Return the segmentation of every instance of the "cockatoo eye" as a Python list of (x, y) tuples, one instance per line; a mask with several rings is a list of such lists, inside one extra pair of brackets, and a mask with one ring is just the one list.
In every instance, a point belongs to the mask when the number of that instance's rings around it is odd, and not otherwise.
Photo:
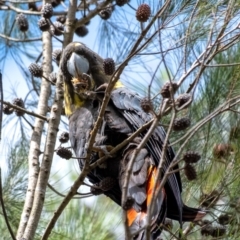
[(72, 53), (71, 57), (70, 58), (67, 63), (67, 67), (68, 71), (72, 76), (77, 78), (78, 77), (84, 73), (88, 73), (89, 69), (89, 63), (87, 59), (82, 56), (75, 53)]

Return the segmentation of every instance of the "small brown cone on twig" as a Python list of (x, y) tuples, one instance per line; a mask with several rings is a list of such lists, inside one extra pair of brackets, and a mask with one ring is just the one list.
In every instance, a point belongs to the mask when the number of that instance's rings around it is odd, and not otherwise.
[(211, 236), (213, 231), (213, 226), (210, 224), (208, 224), (204, 226), (201, 228), (201, 235), (206, 236)]
[(184, 172), (186, 176), (189, 181), (195, 180), (197, 178), (197, 174), (195, 169), (194, 166), (193, 166), (190, 164), (186, 164), (184, 168)]
[(221, 214), (218, 218), (218, 222), (222, 225), (226, 225), (230, 223), (231, 219), (229, 215), (230, 214)]
[(69, 141), (69, 133), (68, 132), (64, 132), (60, 135), (59, 140), (61, 143), (65, 143)]
[(13, 113), (14, 111), (14, 109), (10, 107), (9, 106), (4, 104), (3, 107), (3, 113), (7, 115), (9, 115)]
[(113, 11), (113, 8), (111, 4), (109, 4), (109, 5), (99, 12), (100, 17), (104, 20), (108, 20), (111, 16)]
[(201, 159), (201, 155), (198, 153), (194, 151), (188, 151), (183, 155), (183, 159), (187, 164), (192, 163), (196, 163)]
[(52, 53), (52, 58), (57, 64), (58, 65), (59, 65), (61, 57), (62, 51), (61, 49), (55, 49)]
[(87, 27), (84, 25), (81, 26), (77, 28), (76, 27), (75, 33), (77, 36), (82, 37), (86, 36), (88, 33), (89, 32)]
[(178, 87), (177, 83), (173, 82), (168, 82), (164, 84), (160, 92), (163, 98), (169, 98), (171, 97), (171, 93), (172, 91), (173, 96), (176, 91)]
[(184, 130), (190, 126), (191, 122), (189, 117), (183, 117), (179, 118), (176, 118), (173, 123), (173, 130), (176, 131), (180, 131)]
[(61, 0), (51, 0), (51, 4), (53, 8), (54, 8), (60, 5), (61, 4)]
[(136, 12), (136, 17), (138, 21), (142, 22), (146, 22), (149, 18), (151, 14), (151, 10), (149, 5), (144, 3), (145, 4), (141, 4), (138, 8)]
[(72, 152), (68, 149), (63, 147), (59, 147), (56, 152), (57, 154), (58, 155), (62, 158), (69, 160), (72, 156)]
[(115, 63), (113, 59), (111, 58), (106, 58), (105, 60), (104, 58), (103, 64), (103, 68), (106, 75), (112, 75), (114, 73), (115, 69)]
[(223, 143), (219, 143), (221, 144), (216, 144), (213, 149), (213, 153), (214, 157), (218, 158), (225, 157), (229, 156), (229, 153), (234, 150), (233, 149), (231, 146), (231, 145)]
[(52, 17), (53, 13), (53, 8), (51, 4), (50, 3), (46, 3), (45, 6), (44, 4), (41, 10), (41, 13), (44, 18), (48, 19)]
[(35, 63), (31, 63), (28, 68), (31, 74), (36, 77), (42, 77), (43, 73), (42, 67)]
[[(13, 104), (19, 106), (17, 107), (25, 108), (23, 100), (20, 98), (16, 98), (13, 100)], [(16, 115), (19, 117), (23, 116), (25, 113), (24, 112), (20, 110), (14, 109)]]
[(29, 26), (27, 18), (24, 14), (20, 13), (21, 14), (18, 14), (16, 18), (16, 22), (18, 25), (20, 31), (25, 32), (28, 30)]
[(191, 97), (191, 95), (186, 93), (179, 95), (176, 100), (175, 105), (176, 103), (176, 106), (180, 108), (181, 107), (186, 103), (190, 101)]
[(38, 9), (35, 2), (31, 2), (29, 3), (28, 4), (28, 9), (31, 11), (38, 11)]
[(153, 105), (151, 100), (147, 97), (146, 98), (142, 98), (140, 102), (142, 110), (145, 112), (147, 112), (147, 113), (153, 110)]
[(38, 24), (40, 30), (43, 31), (48, 31), (50, 29), (50, 25), (48, 21), (43, 17), (39, 19)]
[(116, 0), (116, 5), (120, 6), (120, 7), (124, 5), (130, 1), (128, 0)]

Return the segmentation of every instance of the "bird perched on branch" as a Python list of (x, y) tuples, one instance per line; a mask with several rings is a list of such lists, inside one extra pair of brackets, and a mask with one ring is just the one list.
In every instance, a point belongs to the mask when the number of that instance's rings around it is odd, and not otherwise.
[[(91, 189), (92, 193), (97, 195), (103, 193), (127, 211), (127, 216), (129, 229), (134, 239), (146, 239), (146, 234), (144, 228), (147, 222), (148, 212), (149, 206), (154, 193), (154, 185), (160, 186), (161, 180), (156, 179), (157, 168), (162, 155), (162, 150), (165, 137), (165, 130), (159, 125), (153, 132), (144, 147), (139, 150), (138, 154), (134, 155), (139, 144), (146, 134), (148, 129), (143, 131), (123, 148), (117, 152), (114, 156), (110, 156), (104, 163), (98, 166), (88, 174), (88, 178), (93, 185)], [(88, 149), (88, 141), (99, 113), (101, 102), (104, 96), (103, 90), (109, 82), (111, 77), (105, 74), (103, 68), (103, 59), (97, 54), (81, 43), (73, 42), (66, 47), (63, 52), (60, 67), (64, 77), (64, 90), (65, 112), (69, 119), (69, 131), (71, 144), (79, 160), (80, 168), (83, 168)], [(141, 96), (125, 87), (118, 81), (110, 95), (110, 100), (104, 112), (104, 118), (96, 136), (95, 143), (91, 153), (90, 162), (94, 164), (101, 156), (108, 155), (110, 150), (125, 140), (146, 123), (152, 119), (152, 115), (141, 108)], [(201, 219), (206, 213), (198, 209), (188, 207), (183, 204), (181, 196), (182, 186), (179, 172), (177, 171), (169, 176), (162, 189), (157, 192), (156, 199), (153, 203), (151, 219), (151, 239), (157, 239), (161, 232), (161, 225), (166, 217), (179, 221), (181, 223), (184, 221), (196, 221)], [(164, 158), (162, 176), (174, 158), (174, 153), (171, 147), (168, 147)], [(128, 170), (131, 170), (129, 181), (127, 187), (127, 198), (122, 202), (122, 192)], [(132, 166), (130, 166), (130, 160), (135, 156)], [(173, 170), (179, 169), (176, 165)]]

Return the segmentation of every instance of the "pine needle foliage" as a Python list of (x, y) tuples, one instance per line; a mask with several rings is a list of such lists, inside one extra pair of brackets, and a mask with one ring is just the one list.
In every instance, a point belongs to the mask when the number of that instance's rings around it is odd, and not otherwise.
[[(170, 107), (174, 106), (175, 99), (181, 94), (186, 92), (192, 96), (192, 103), (182, 110), (175, 112), (177, 118), (187, 117), (191, 118), (191, 127), (180, 132), (170, 131), (170, 141), (176, 153), (182, 150), (177, 159), (180, 160), (184, 152), (194, 150), (201, 154), (201, 159), (195, 166), (198, 178), (189, 182), (182, 172), (184, 164), (180, 161), (180, 170), (183, 181), (183, 190), (184, 202), (194, 206), (200, 206), (210, 212), (206, 217), (215, 229), (219, 224), (219, 216), (224, 213), (230, 215), (230, 223), (226, 224), (226, 232), (220, 239), (240, 239), (239, 219), (240, 207), (239, 184), (240, 134), (239, 103), (222, 112), (220, 106), (226, 104), (231, 99), (236, 99), (230, 103), (239, 101), (240, 83), (240, 46), (239, 41), (240, 5), (239, 1), (210, 0), (206, 1), (180, 0), (170, 1), (165, 10), (157, 18), (141, 41), (137, 42), (143, 34), (146, 28), (156, 14), (168, 1), (149, 1), (144, 2), (151, 7), (151, 15), (146, 23), (139, 23), (136, 19), (136, 8), (144, 1), (131, 1), (121, 7), (116, 5), (115, 1), (111, 1), (114, 7), (111, 17), (104, 21), (97, 15), (92, 18), (88, 28), (89, 33), (80, 40), (86, 43), (96, 39), (90, 48), (96, 51), (104, 58), (112, 58), (118, 67), (123, 63), (136, 44), (136, 48), (121, 77), (122, 81), (145, 97), (153, 101), (155, 111), (159, 110), (163, 101), (160, 91), (163, 85), (170, 80), (181, 84), (169, 103)], [(31, 76), (27, 68), (32, 61), (43, 65), (42, 50), (47, 40), (42, 44), (42, 34), (37, 25), (40, 15), (40, 6), (43, 2), (36, 2), (36, 11), (28, 13), (28, 2), (7, 1), (1, 4), (0, 41), (0, 65), (6, 83), (9, 75), (5, 71), (10, 63), (16, 65), (20, 71), (21, 76), (13, 81), (13, 89), (5, 95), (5, 100), (10, 101), (22, 93), (18, 88), (16, 82), (25, 85), (23, 99), (27, 110), (36, 111), (43, 80)], [(6, 137), (10, 137), (13, 144), (9, 148), (7, 159), (7, 171), (4, 175), (3, 184), (3, 197), (10, 224), (16, 234), (27, 190), (28, 172), (28, 156), (34, 122), (34, 116), (18, 119), (12, 115), (4, 118), (4, 128), (11, 129)], [(120, 208), (100, 197), (97, 202), (90, 205), (79, 199), (72, 200), (58, 221), (49, 239), (93, 239), (112, 240), (117, 239), (119, 223)], [(47, 187), (44, 205), (34, 239), (41, 239), (49, 220), (62, 201), (62, 198)], [(80, 25), (85, 25), (85, 16), (96, 7), (94, 2), (100, 4), (104, 1), (77, 1), (78, 5), (76, 17)], [(188, 239), (202, 239), (201, 230), (205, 224), (201, 222), (194, 225), (185, 223), (182, 230), (188, 230), (184, 237)], [(20, 32), (15, 20), (20, 10), (26, 14), (30, 28), (25, 32)], [(60, 12), (66, 15), (70, 7), (69, 1), (62, 1), (53, 11), (58, 14), (52, 17), (51, 22), (55, 21)], [(75, 169), (75, 173), (64, 176), (51, 174), (49, 178), (61, 182), (73, 182), (79, 172)], [(161, 117), (161, 123), (168, 132), (174, 108)], [(43, 127), (39, 164), (41, 164), (48, 128), (46, 123)], [(9, 239), (11, 235), (6, 231), (5, 222), (1, 212), (0, 219), (0, 230), (2, 239)], [(61, 48), (64, 37), (50, 36), (54, 49)], [(46, 102), (50, 109), (54, 103), (55, 87), (50, 86), (50, 93)], [(69, 188), (56, 183), (52, 186), (57, 188), (59, 192), (67, 194)], [(163, 231), (163, 239), (172, 239), (174, 235), (169, 231)], [(62, 116), (60, 129), (66, 130), (66, 118)], [(88, 36), (92, 33), (91, 28), (100, 22), (94, 35)], [(58, 72), (58, 66), (52, 62), (51, 71)], [(178, 223), (174, 222), (173, 232), (180, 231)], [(89, 4), (89, 9), (84, 4), (85, 2)], [(217, 110), (219, 114), (212, 117)], [(108, 213), (110, 208), (114, 215)], [(47, 111), (46, 118), (51, 115)], [(199, 67), (194, 68), (193, 62)]]

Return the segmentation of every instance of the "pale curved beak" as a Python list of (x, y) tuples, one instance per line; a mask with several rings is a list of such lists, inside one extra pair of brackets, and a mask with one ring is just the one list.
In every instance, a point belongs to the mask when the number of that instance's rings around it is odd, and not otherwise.
[(67, 63), (67, 68), (69, 73), (73, 76), (77, 78), (78, 77), (82, 75), (83, 73), (87, 73), (89, 70), (89, 63), (87, 59), (82, 56), (75, 53), (72, 53), (72, 54), (70, 58)]

